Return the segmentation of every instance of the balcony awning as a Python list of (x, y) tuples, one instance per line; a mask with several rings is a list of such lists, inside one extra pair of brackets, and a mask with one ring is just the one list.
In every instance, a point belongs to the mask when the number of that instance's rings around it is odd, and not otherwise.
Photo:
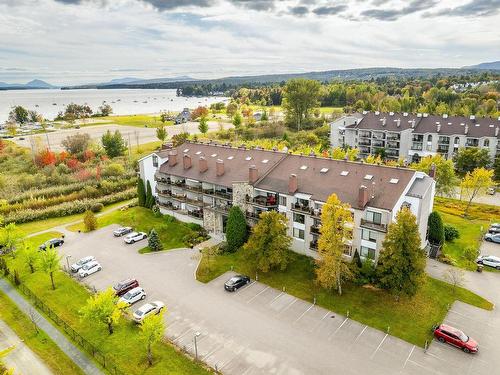
[(301, 193), (295, 193), (294, 196), (296, 198), (306, 200), (311, 200), (309, 199), (313, 196), (312, 195)]

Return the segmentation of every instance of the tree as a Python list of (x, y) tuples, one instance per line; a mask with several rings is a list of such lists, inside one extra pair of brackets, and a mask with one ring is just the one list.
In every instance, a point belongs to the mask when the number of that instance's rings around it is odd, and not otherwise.
[(494, 170), (494, 177), (495, 181), (500, 181), (500, 156), (497, 156), (496, 158), (493, 166)]
[(475, 147), (471, 147), (469, 148), (460, 148), (456, 154), (453, 159), (457, 173), (461, 176), (463, 176), (467, 173), (479, 168), (486, 168), (491, 162), (488, 150)]
[(85, 231), (88, 232), (92, 231), (97, 229), (97, 218), (94, 213), (90, 210), (87, 210), (84, 215), (83, 219)]
[(99, 107), (99, 111), (101, 115), (102, 116), (107, 117), (105, 116), (110, 116), (113, 112), (113, 110), (110, 104), (103, 104), (103, 105)]
[(191, 117), (193, 120), (196, 119), (206, 116), (208, 116), (209, 112), (208, 108), (203, 106), (198, 106), (198, 107), (194, 109), (191, 113)]
[(98, 322), (106, 325), (110, 336), (114, 331), (114, 327), (120, 320), (123, 310), (128, 307), (126, 303), (119, 300), (112, 288), (109, 288), (104, 291), (98, 293), (92, 296), (88, 299), (86, 304), (80, 311), (82, 318), (92, 323)]
[(149, 179), (146, 184), (146, 194), (145, 207), (150, 209), (154, 206), (155, 202), (155, 199), (152, 193), (152, 190), (151, 185)]
[(160, 251), (163, 249), (163, 245), (161, 241), (160, 240), (159, 236), (155, 229), (153, 227), (150, 232), (148, 238), (148, 244), (149, 248), (153, 251)]
[(66, 150), (69, 154), (74, 155), (80, 154), (87, 150), (90, 140), (89, 134), (85, 133), (75, 133), (77, 134), (67, 136), (66, 138), (61, 141), (61, 144)]
[(319, 105), (320, 90), (321, 86), (319, 82), (314, 80), (310, 80), (302, 78), (292, 79), (287, 82), (283, 90), (283, 107), (285, 111), (288, 122), (294, 122), (297, 127), (299, 131), (306, 120), (307, 121), (310, 115), (311, 110)]
[(233, 252), (239, 249), (244, 244), (247, 239), (248, 235), (247, 230), (247, 225), (244, 213), (238, 206), (233, 206), (229, 211), (226, 227), (226, 233), (227, 247), (228, 251)]
[(0, 244), (5, 248), (8, 253), (12, 253), (16, 246), (24, 237), (24, 233), (18, 228), (17, 228), (16, 224), (12, 222), (0, 228)]
[(286, 218), (281, 214), (276, 211), (267, 211), (260, 214), (259, 220), (252, 230), (250, 237), (243, 247), (243, 252), (246, 259), (251, 264), (259, 271), (266, 272), (273, 268), (278, 268), (281, 270), (285, 270), (288, 264), (291, 239), (287, 234), (287, 227)]
[(428, 222), (428, 238), (431, 243), (435, 245), (441, 245), (444, 243), (445, 237), (444, 227), (442, 219), (439, 213), (434, 211), (429, 215)]
[(199, 130), (202, 134), (206, 134), (208, 130), (208, 121), (206, 116), (202, 116), (200, 119), (198, 127)]
[(238, 105), (234, 102), (232, 102), (228, 104), (226, 108), (226, 112), (227, 116), (232, 117), (234, 116), (238, 109)]
[(241, 114), (238, 112), (236, 112), (233, 117), (232, 123), (236, 129), (239, 129), (241, 127), (243, 120)]
[(189, 133), (185, 132), (181, 132), (183, 133), (176, 134), (172, 136), (172, 139), (173, 147), (177, 147), (181, 145), (186, 142), (189, 138)]
[(208, 246), (201, 249), (202, 256), (207, 259), (206, 260), (206, 271), (208, 275), (210, 273), (211, 261), (219, 255), (220, 255), (221, 251), (221, 246), (217, 245), (214, 246)]
[(382, 245), (382, 250), (379, 257), (378, 268), (378, 274), (381, 286), (395, 295), (398, 301), (401, 295), (414, 296), (425, 281), (425, 272), (426, 256), (424, 252), (421, 248), (421, 242), (418, 225), (415, 217), (408, 208), (404, 207), (396, 215), (396, 222), (389, 224), (388, 231)]
[(146, 201), (146, 194), (144, 182), (140, 176), (137, 181), (137, 185), (138, 201), (139, 206), (144, 207), (145, 207)]
[(483, 168), (478, 168), (471, 172), (467, 172), (460, 185), (461, 192), (466, 198), (468, 202), (466, 207), (464, 211), (464, 216), (467, 216), (468, 211), (473, 200), (475, 197), (485, 194), (487, 189), (493, 185), (492, 177), (493, 175), (493, 170), (487, 170)]
[(36, 264), (40, 261), (40, 253), (38, 249), (34, 247), (25, 244), (23, 248), (20, 253), (20, 257), (22, 261), (26, 264), (30, 271), (30, 273), (34, 273)]
[(458, 268), (454, 267), (449, 267), (443, 274), (443, 276), (444, 280), (453, 286), (453, 293), (456, 294), (456, 291), (458, 287), (462, 287), (465, 281), (465, 272), (462, 270)]
[(40, 258), (40, 264), (42, 271), (49, 275), (51, 281), (52, 289), (55, 290), (54, 273), (58, 271), (60, 266), (60, 261), (62, 257), (58, 255), (57, 251), (51, 246), (41, 253)]
[(14, 106), (9, 113), (8, 117), (8, 121), (15, 124), (22, 125), (29, 122), (29, 111), (25, 108), (21, 106)]
[(343, 259), (343, 254), (347, 241), (352, 239), (352, 231), (349, 226), (353, 221), (349, 205), (341, 202), (335, 193), (328, 197), (326, 204), (322, 207), (320, 234), (318, 245), (319, 258), (316, 263), (316, 281), (324, 288), (332, 290), (336, 288), (339, 294), (342, 295), (342, 284), (347, 280), (351, 279), (353, 275), (348, 265)]
[(141, 330), (140, 334), (143, 339), (146, 343), (147, 349), (147, 355), (149, 367), (153, 364), (153, 360), (152, 347), (155, 343), (159, 342), (164, 335), (166, 329), (163, 315), (165, 314), (162, 310), (160, 313), (155, 315), (151, 315), (145, 318), (141, 325)]
[(101, 140), (106, 153), (110, 158), (112, 158), (123, 155), (127, 149), (125, 142), (120, 132), (116, 130), (113, 135), (109, 130), (103, 135)]
[(165, 127), (163, 126), (156, 128), (156, 135), (159, 140), (163, 143), (164, 143), (168, 135)]
[(436, 190), (437, 194), (444, 196), (452, 196), (455, 190), (455, 187), (457, 183), (453, 162), (452, 160), (447, 160), (439, 154), (433, 156), (429, 156), (421, 159), (418, 163), (414, 163), (410, 166), (412, 169), (427, 173), (429, 173), (433, 164), (436, 168), (435, 172)]

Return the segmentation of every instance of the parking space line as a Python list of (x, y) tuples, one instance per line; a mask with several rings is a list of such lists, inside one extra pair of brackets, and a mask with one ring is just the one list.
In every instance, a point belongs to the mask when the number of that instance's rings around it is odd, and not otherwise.
[(329, 311), (328, 310), (325, 314), (320, 320), (309, 332), (311, 332), (312, 333), (321, 323), (331, 312)]
[(223, 347), (223, 345), (220, 345), (216, 346), (213, 350), (209, 351), (206, 355), (201, 358), (202, 361), (206, 361), (204, 360), (206, 359), (212, 355), (217, 351)]
[(280, 292), (277, 296), (272, 299), (268, 304), (270, 305), (281, 296), (285, 293), (284, 292)]
[(376, 349), (372, 354), (370, 357), (370, 359), (373, 359), (376, 354), (388, 336), (388, 333), (386, 333), (384, 337), (381, 341)]
[(268, 288), (269, 290), (269, 286), (268, 286), (265, 288), (260, 292), (248, 300), (247, 303), (250, 303), (252, 301), (267, 290)]
[(294, 298), (294, 300), (282, 310), (277, 314), (280, 314), (284, 312), (289, 308), (296, 302), (299, 300), (296, 298)]
[(466, 318), (475, 322), (479, 322), (477, 323), (483, 324), (492, 328), (497, 328), (497, 327), (492, 325), (487, 322), (481, 321), (473, 318), (469, 316), (458, 312), (451, 309), (447, 312), (452, 313), (453, 313)]
[(315, 306), (314, 304), (310, 304), (312, 305), (302, 313), (294, 322), (295, 323), (299, 321), (303, 316)]
[(426, 370), (426, 371), (430, 371), (432, 373), (437, 374), (441, 374), (437, 372), (433, 369), (425, 366), (417, 362), (412, 360), (408, 360), (408, 362), (410, 362)]
[(409, 354), (406, 359), (403, 366), (403, 370), (406, 366), (408, 361), (409, 361), (412, 354), (415, 348), (415, 346), (414, 344), (412, 348), (409, 353)]
[(246, 348), (245, 346), (244, 348), (239, 351), (235, 354), (232, 358), (225, 362), (223, 362), (221, 366), (217, 366), (218, 371), (221, 371), (223, 367), (227, 366), (230, 363), (240, 355)]
[(255, 284), (257, 283), (254, 281), (252, 282), (248, 285), (244, 287), (237, 290), (235, 294), (239, 294), (241, 292), (249, 289)]
[(358, 334), (353, 342), (354, 345), (361, 336), (367, 328), (368, 327), (366, 324), (362, 331)]
[(175, 342), (184, 336), (191, 331), (192, 331), (192, 328), (190, 328), (184, 332), (176, 338), (173, 340), (171, 341), (174, 342)]
[(347, 321), (350, 318), (346, 317), (339, 327), (332, 333), (328, 339), (330, 341), (333, 336), (338, 332)]

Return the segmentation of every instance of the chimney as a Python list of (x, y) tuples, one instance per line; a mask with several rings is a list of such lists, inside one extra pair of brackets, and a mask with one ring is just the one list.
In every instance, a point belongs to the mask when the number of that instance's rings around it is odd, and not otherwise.
[(401, 121), (401, 120), (399, 117), (396, 121), (396, 125), (399, 129)]
[(216, 164), (216, 175), (218, 176), (222, 176), (224, 173), (224, 164), (223, 160), (219, 159), (217, 159)]
[(358, 195), (358, 207), (364, 209), (369, 200), (367, 187), (363, 185), (362, 184), (359, 188)]
[(468, 132), (468, 125), (465, 125), (464, 134), (467, 134)]
[(183, 157), (183, 167), (184, 169), (188, 169), (191, 168), (192, 164), (192, 160), (190, 155), (185, 154)]
[(298, 189), (298, 178), (296, 174), (291, 174), (289, 177), (288, 190), (290, 194), (294, 194)]
[(411, 127), (412, 129), (415, 128), (415, 123), (416, 123), (415, 119), (412, 119), (411, 122)]
[(251, 165), (249, 168), (249, 183), (252, 184), (256, 182), (258, 178), (258, 171), (255, 165)]
[(441, 128), (441, 124), (439, 123), (437, 123), (437, 132), (439, 133)]
[(201, 156), (199, 159), (199, 172), (202, 173), (208, 170), (208, 164), (206, 159), (204, 158), (206, 157)]
[(429, 171), (429, 176), (434, 179), (435, 179), (436, 173), (436, 166), (433, 162), (432, 164)]
[(169, 167), (172, 167), (176, 165), (177, 163), (177, 150), (173, 150), (169, 152), (169, 156), (168, 161)]
[(497, 137), (499, 133), (499, 127), (496, 127), (495, 132), (495, 136)]

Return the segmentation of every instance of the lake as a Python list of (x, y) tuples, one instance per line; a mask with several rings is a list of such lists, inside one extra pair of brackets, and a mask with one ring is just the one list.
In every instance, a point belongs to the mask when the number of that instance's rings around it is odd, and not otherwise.
[(0, 124), (8, 119), (8, 114), (13, 106), (20, 105), (30, 110), (35, 110), (47, 119), (51, 120), (70, 103), (81, 104), (88, 104), (94, 112), (105, 102), (112, 106), (114, 115), (142, 114), (157, 113), (164, 110), (173, 111), (180, 111), (184, 108), (194, 108), (200, 105), (207, 106), (213, 103), (228, 100), (228, 98), (220, 97), (177, 97), (175, 89), (108, 89), (104, 90), (90, 89), (82, 89), (78, 90), (0, 90)]

